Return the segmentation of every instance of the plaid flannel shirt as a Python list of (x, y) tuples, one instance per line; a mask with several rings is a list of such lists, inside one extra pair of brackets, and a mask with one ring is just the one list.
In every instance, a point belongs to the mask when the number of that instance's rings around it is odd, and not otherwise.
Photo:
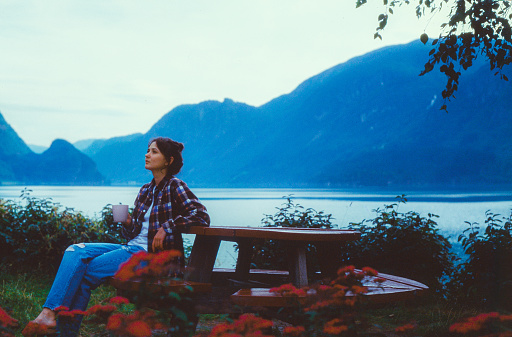
[(154, 179), (149, 183), (142, 186), (135, 201), (135, 205), (132, 216), (132, 222), (131, 226), (123, 227), (122, 234), (127, 240), (131, 240), (141, 232), (142, 224), (145, 215), (151, 205), (154, 197), (154, 204), (149, 217), (148, 246), (148, 252), (152, 252), (152, 244), (153, 238), (161, 226), (167, 234), (164, 243), (164, 249), (177, 249), (183, 252), (183, 242), (181, 233), (187, 231), (190, 226), (209, 226), (210, 219), (206, 209), (183, 181), (175, 177), (165, 177), (156, 188)]

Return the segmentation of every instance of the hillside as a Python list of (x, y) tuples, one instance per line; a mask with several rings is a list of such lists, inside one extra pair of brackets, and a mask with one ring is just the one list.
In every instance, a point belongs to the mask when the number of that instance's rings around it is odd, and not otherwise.
[(78, 150), (65, 140), (56, 140), (52, 143), (51, 147), (41, 154), (34, 153), (16, 133), (0, 114), (0, 184), (41, 184), (64, 185), (99, 185), (108, 183), (104, 176), (97, 170), (96, 165), (91, 159)]
[(418, 76), (430, 48), (414, 41), (410, 44), (387, 47), (353, 59), (325, 71), (305, 81), (289, 94), (283, 95), (257, 108), (227, 99), (222, 102), (209, 101), (193, 105), (178, 106), (160, 119), (146, 134), (110, 142), (90, 155), (113, 183), (142, 183), (151, 177), (143, 168), (143, 155), (149, 138), (159, 135), (168, 136), (185, 143), (185, 166), (180, 176), (191, 184), (208, 187), (344, 187), (377, 186), (415, 187), (508, 186), (512, 181), (512, 160), (509, 136), (512, 130), (510, 109), (512, 97), (510, 85), (494, 76), (484, 67), (464, 73), (457, 98), (449, 103), (449, 113), (439, 111), (442, 101), (438, 98), (446, 80), (436, 71), (422, 77)]
[[(222, 102), (212, 101), (178, 106), (163, 116), (148, 132), (107, 139), (77, 142), (84, 154), (65, 141), (57, 141), (40, 156), (32, 152), (2, 118), (0, 122), (4, 144), (14, 144), (0, 148), (0, 178), (37, 183), (54, 183), (51, 177), (62, 177), (61, 183), (84, 184), (103, 183), (139, 185), (151, 179), (151, 174), (144, 169), (144, 156), (149, 140), (156, 136), (167, 136), (184, 143), (184, 167), (179, 176), (191, 185), (205, 187), (360, 187), (383, 186), (397, 188), (481, 188), (510, 187), (512, 182), (512, 141), (509, 136), (512, 132), (512, 87), (496, 77), (487, 68), (476, 65), (463, 74), (456, 99), (448, 103), (449, 114), (439, 110), (443, 102), (439, 97), (445, 83), (444, 76), (437, 71), (418, 77), (431, 47), (415, 42), (408, 44), (386, 47), (339, 64), (303, 82), (294, 90), (258, 107), (227, 99)], [(58, 171), (67, 165), (68, 172)]]

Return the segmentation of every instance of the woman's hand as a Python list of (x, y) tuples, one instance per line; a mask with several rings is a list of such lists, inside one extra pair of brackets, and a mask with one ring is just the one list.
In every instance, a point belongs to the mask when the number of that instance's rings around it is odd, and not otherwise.
[(125, 227), (127, 227), (131, 225), (132, 224), (132, 220), (130, 216), (129, 215), (125, 222), (120, 223)]
[(159, 250), (163, 250), (163, 246), (164, 240), (166, 236), (166, 233), (162, 226), (160, 227), (153, 239), (152, 246), (153, 251)]

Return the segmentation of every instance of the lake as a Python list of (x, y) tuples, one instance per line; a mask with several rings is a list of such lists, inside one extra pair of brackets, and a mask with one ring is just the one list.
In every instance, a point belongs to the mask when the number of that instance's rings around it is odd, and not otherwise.
[[(198, 196), (207, 208), (212, 220), (211, 226), (261, 226), (261, 220), (265, 214), (275, 214), (277, 208), (286, 202), (285, 197), (291, 196), (296, 204), (334, 215), (333, 223), (340, 228), (347, 227), (350, 222), (358, 222), (376, 217), (373, 210), (394, 203), (397, 195), (405, 194), (408, 199), (408, 203), (400, 205), (399, 212), (415, 211), (425, 217), (430, 213), (438, 215), (436, 221), (442, 234), (450, 238), (451, 242), (456, 242), (458, 235), (468, 226), (464, 221), (484, 223), (486, 210), (507, 216), (512, 208), (512, 192), (506, 191), (475, 192), (471, 191), (402, 191), (362, 190), (314, 189), (234, 189), (192, 188), (193, 192)], [(140, 187), (110, 186), (27, 186), (33, 197), (50, 198), (64, 207), (68, 207), (92, 217), (98, 217), (104, 205), (121, 203), (132, 205)], [(235, 262), (234, 250), (229, 243), (223, 243), (216, 266), (233, 267)], [(0, 198), (18, 201), (24, 186), (0, 186)], [(193, 235), (186, 238), (193, 241)]]

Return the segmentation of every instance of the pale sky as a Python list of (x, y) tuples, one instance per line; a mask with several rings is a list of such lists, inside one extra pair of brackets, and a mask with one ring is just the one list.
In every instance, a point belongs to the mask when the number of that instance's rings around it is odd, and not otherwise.
[(375, 0), (359, 9), (354, 8), (356, 0), (73, 0), (0, 0), (0, 113), (27, 144), (49, 146), (54, 139), (61, 138), (71, 142), (92, 138), (108, 138), (140, 132), (144, 133), (166, 113), (179, 105), (228, 98), (255, 106), (259, 106), (279, 96), (290, 92), (306, 79), (351, 58), (384, 46), (415, 41), (424, 31), (435, 38), (443, 18), (439, 15), (418, 21), (412, 12), (413, 7), (396, 10), (383, 34), (383, 41), (373, 39), (379, 13), (383, 10), (382, 1)]

